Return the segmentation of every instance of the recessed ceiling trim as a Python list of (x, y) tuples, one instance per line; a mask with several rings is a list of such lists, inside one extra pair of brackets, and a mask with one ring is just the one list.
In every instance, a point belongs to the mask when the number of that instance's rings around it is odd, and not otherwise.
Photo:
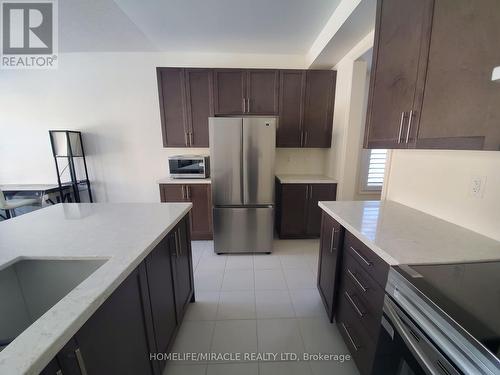
[(326, 24), (314, 42), (306, 55), (306, 62), (308, 66), (312, 64), (320, 54), (334, 36), (345, 22), (360, 3), (362, 0), (342, 0), (339, 4)]

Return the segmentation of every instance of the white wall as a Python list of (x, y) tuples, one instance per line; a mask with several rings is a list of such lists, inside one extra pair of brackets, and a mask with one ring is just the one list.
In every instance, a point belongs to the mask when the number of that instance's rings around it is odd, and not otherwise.
[[(498, 240), (500, 240), (500, 152), (470, 151), (395, 150), (392, 154), (392, 160), (385, 188), (386, 198), (402, 203)], [(469, 194), (472, 176), (487, 176), (483, 199), (474, 198)]]
[[(167, 156), (178, 153), (207, 152), (207, 149), (162, 149), (159, 108), (155, 67), (160, 66), (287, 68), (304, 68), (304, 57), (291, 55), (207, 54), (132, 53), (72, 53), (59, 55), (59, 69), (38, 71), (0, 70), (0, 183), (51, 183), (57, 181), (48, 136), (48, 129), (71, 129), (84, 131), (84, 139), (94, 193), (98, 201), (131, 201), (152, 202), (160, 200), (156, 181), (167, 174)], [(305, 169), (312, 165), (319, 165), (312, 159), (319, 155), (311, 150), (309, 161), (297, 167)], [(278, 164), (288, 171), (292, 166), (280, 160)], [(284, 161), (288, 158), (289, 152), (284, 151)]]
[(357, 59), (373, 46), (373, 33), (371, 32), (352, 48), (352, 50), (336, 65), (337, 77), (332, 145), (327, 162), (327, 173), (338, 180), (337, 200), (357, 200), (380, 199), (380, 193), (361, 193), (359, 178), (361, 163), (361, 154), (364, 132), (367, 101), (367, 91), (369, 84), (368, 67), (366, 61), (357, 61)]

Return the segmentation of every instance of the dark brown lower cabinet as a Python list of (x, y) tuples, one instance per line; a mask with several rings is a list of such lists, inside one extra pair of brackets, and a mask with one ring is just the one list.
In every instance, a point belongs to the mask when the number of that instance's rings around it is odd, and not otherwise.
[(361, 375), (372, 374), (372, 370), (379, 333), (385, 293), (384, 289), (389, 269), (389, 265), (351, 233), (347, 231), (337, 222), (327, 214), (323, 213), (321, 232), (317, 286), (330, 321), (334, 318), (341, 334), (350, 352)]
[(209, 240), (213, 239), (212, 219), (211, 188), (211, 184), (160, 184), (160, 194), (162, 202), (192, 202), (193, 206), (191, 212), (190, 227), (192, 240)]
[(167, 234), (140, 265), (127, 277), (80, 329), (41, 373), (45, 375), (56, 375), (61, 373), (65, 375), (151, 374), (160, 375), (166, 363), (150, 359), (150, 353), (164, 353), (169, 350), (182, 319), (187, 303), (194, 300), (193, 275), (188, 218), (186, 215), (174, 229)]
[(182, 220), (169, 236), (169, 246), (171, 250), (172, 272), (172, 276), (175, 299), (175, 305), (178, 323), (182, 320), (184, 314), (189, 302), (194, 302), (194, 283), (189, 229), (187, 220)]
[(327, 214), (323, 213), (322, 218), (320, 244), (320, 249), (318, 266), (317, 285), (321, 297), (331, 323), (333, 322), (334, 310), (338, 284), (337, 280), (339, 276), (338, 270), (340, 263), (340, 259), (343, 234), (343, 229), (338, 222), (333, 219)]
[(283, 184), (277, 180), (276, 183), (276, 204), (277, 210), (276, 221), (276, 225), (278, 232), (280, 238), (314, 238), (320, 236), (321, 222), (321, 210), (318, 205), (318, 201), (332, 201), (336, 199), (336, 184), (329, 183), (303, 184)]
[(146, 259), (146, 268), (149, 285), (149, 292), (156, 347), (159, 352), (166, 352), (174, 339), (177, 328), (177, 316), (172, 275), (173, 270), (171, 257), (175, 250), (172, 250), (169, 241), (172, 236), (168, 235), (157, 246)]

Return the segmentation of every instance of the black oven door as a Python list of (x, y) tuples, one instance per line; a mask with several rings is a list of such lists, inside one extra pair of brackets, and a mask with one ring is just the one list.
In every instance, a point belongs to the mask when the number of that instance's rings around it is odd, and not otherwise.
[(421, 329), (414, 322), (390, 297), (386, 295), (384, 302), (383, 314), (381, 322), (380, 336), (378, 341), (376, 355), (372, 374), (377, 375), (458, 375), (463, 373), (458, 371)]

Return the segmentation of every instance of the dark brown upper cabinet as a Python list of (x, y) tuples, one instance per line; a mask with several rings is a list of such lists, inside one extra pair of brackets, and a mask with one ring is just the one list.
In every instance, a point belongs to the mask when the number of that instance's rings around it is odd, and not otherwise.
[(235, 115), (245, 113), (246, 103), (245, 91), (246, 87), (246, 74), (245, 70), (239, 69), (214, 69), (214, 95), (215, 115)]
[(208, 117), (213, 116), (212, 89), (212, 71), (207, 69), (161, 68), (157, 68), (163, 143), (164, 147), (208, 147)]
[(425, 79), (425, 73), (432, 16), (433, 0), (416, 1), (412, 0), (379, 0), (378, 3), (373, 54), (373, 61), (365, 137), (365, 146), (369, 148), (407, 148), (410, 139), (414, 138), (416, 126), (416, 116), (420, 109)]
[(500, 51), (497, 47), (500, 33), (500, 14), (497, 0), (475, 1), (431, 0), (414, 1), (408, 0), (379, 0), (378, 4), (372, 72), (365, 138), (365, 147), (370, 148), (466, 149), (475, 150), (500, 150), (500, 89), (497, 83), (491, 81), (491, 74), (494, 67), (500, 65)]
[(159, 95), (163, 142), (163, 147), (188, 147), (188, 128), (186, 119), (185, 90), (184, 69), (180, 68), (157, 68), (157, 74)]
[(189, 146), (194, 147), (209, 147), (208, 118), (214, 115), (213, 111), (212, 88), (212, 71), (209, 69), (185, 69), (186, 105), (187, 122), (189, 134)]
[(280, 116), (277, 131), (277, 147), (314, 147), (329, 148), (331, 144), (333, 113), (335, 94), (336, 71), (327, 70), (228, 69), (187, 68), (157, 68), (163, 142), (164, 147), (209, 147), (208, 118), (212, 116), (232, 116), (247, 115)]
[(314, 147), (329, 148), (331, 143), (336, 76), (336, 72), (329, 70), (322, 71), (316, 70), (281, 70), (280, 75), (280, 89), (279, 124), (277, 134), (277, 147)]
[(279, 107), (279, 121), (277, 129), (276, 144), (277, 147), (301, 147), (303, 138), (303, 109), (305, 89), (305, 71), (301, 70), (281, 70), (279, 80), (280, 84), (279, 89), (280, 94)]
[(465, 1), (435, 0), (428, 66), (422, 108), (418, 126), (418, 136), (416, 140), (416, 148), (468, 149), (476, 150), (500, 150), (500, 83), (490, 81), (493, 68), (500, 65), (500, 9), (498, 0)]
[(306, 72), (306, 80), (303, 127), (304, 134), (303, 137), (303, 147), (320, 148), (329, 148), (331, 144), (333, 117), (333, 113), (335, 94), (336, 72), (331, 70), (319, 71), (321, 70), (310, 70)]
[(251, 69), (247, 70), (239, 69), (214, 69), (214, 91), (215, 115), (237, 115), (241, 114), (260, 115), (277, 115), (278, 111), (278, 70), (256, 69)]
[(253, 69), (247, 71), (247, 100), (246, 113), (254, 115), (278, 115), (278, 80), (279, 74), (278, 70)]

